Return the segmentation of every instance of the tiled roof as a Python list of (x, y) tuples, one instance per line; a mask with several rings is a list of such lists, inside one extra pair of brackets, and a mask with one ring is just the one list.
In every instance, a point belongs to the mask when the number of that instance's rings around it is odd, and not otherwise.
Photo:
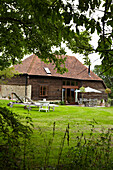
[[(69, 78), (85, 80), (103, 80), (100, 78), (95, 74), (91, 71), (90, 70), (90, 74), (91, 76), (88, 75), (88, 68), (81, 63), (76, 57), (72, 56), (64, 56), (68, 59), (66, 59), (66, 64), (65, 64), (68, 71), (67, 73), (61, 74), (57, 73), (56, 68), (54, 71), (54, 65), (52, 63), (48, 64), (45, 63), (38, 58), (39, 57), (33, 54), (34, 55), (32, 55), (24, 60), (23, 60), (22, 64), (18, 64), (14, 66), (16, 70), (20, 73), (25, 73), (29, 75), (36, 75), (49, 76), (58, 77)], [(47, 74), (44, 68), (44, 67), (48, 67), (51, 73), (52, 74)]]

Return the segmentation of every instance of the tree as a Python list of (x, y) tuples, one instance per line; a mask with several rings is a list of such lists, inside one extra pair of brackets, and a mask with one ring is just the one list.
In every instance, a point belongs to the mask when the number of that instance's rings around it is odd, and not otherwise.
[(6, 81), (7, 77), (8, 79), (15, 76), (19, 74), (17, 71), (15, 71), (14, 67), (9, 67), (11, 68), (5, 68), (1, 71), (0, 69), (0, 84), (3, 83), (7, 83)]
[[(66, 6), (64, 7), (63, 1), (59, 0), (54, 1), (42, 0), (41, 1), (29, 0), (24, 1), (18, 0), (19, 1), (11, 0), (2, 0), (0, 6), (0, 24), (1, 22), (0, 29), (1, 54), (0, 61), (1, 65), (0, 66), (0, 70), (11, 65), (12, 63), (15, 64), (18, 62), (20, 62), (24, 55), (30, 53), (34, 53), (44, 60), (45, 61), (54, 62), (58, 71), (60, 70), (61, 72), (66, 71), (66, 70), (65, 66), (61, 71), (60, 66), (62, 63), (65, 65), (64, 63), (65, 59), (59, 58), (54, 55), (66, 54), (65, 53), (64, 49), (61, 48), (61, 42), (64, 42), (71, 37), (78, 40), (77, 36), (74, 32), (70, 30), (70, 26), (66, 26), (67, 20), (63, 15), (61, 11), (65, 11)], [(52, 47), (60, 47), (60, 50), (58, 50), (54, 52), (52, 52)]]
[[(76, 1), (76, 5), (74, 0), (67, 1), (59, 0), (22, 0), (1, 0), (0, 5), (0, 43), (1, 47), (0, 50), (1, 54), (0, 59), (0, 70), (11, 65), (21, 61), (21, 60), (25, 54), (34, 53), (39, 56), (42, 60), (51, 62), (55, 63), (57, 70), (62, 72), (66, 71), (65, 64), (65, 59), (57, 57), (55, 56), (58, 55), (65, 54), (65, 49), (62, 49), (61, 44), (63, 42), (67, 44), (67, 46), (75, 52), (84, 53), (87, 59), (88, 53), (98, 52), (102, 61), (103, 66), (107, 69), (113, 66), (113, 53), (112, 44), (113, 30), (112, 28), (113, 24), (113, 17), (112, 13), (113, 9), (113, 4), (111, 0), (103, 0), (105, 1), (97, 0), (86, 0), (84, 1), (80, 0)], [(97, 48), (93, 48), (89, 43), (89, 35), (80, 34), (82, 26), (88, 33), (89, 31), (92, 35), (96, 30), (99, 37), (98, 46)], [(101, 17), (94, 18), (94, 13), (98, 10), (103, 2), (103, 16)], [(51, 50), (54, 47), (59, 47), (60, 49), (56, 51)], [(60, 65), (63, 63), (64, 65), (64, 69), (60, 69)]]
[(111, 93), (109, 93), (109, 97), (113, 99), (113, 68), (110, 68), (108, 71), (104, 72), (103, 73), (103, 69), (102, 65), (96, 65), (94, 68), (93, 72), (99, 76), (99, 77), (103, 79), (106, 85), (110, 90), (111, 88)]

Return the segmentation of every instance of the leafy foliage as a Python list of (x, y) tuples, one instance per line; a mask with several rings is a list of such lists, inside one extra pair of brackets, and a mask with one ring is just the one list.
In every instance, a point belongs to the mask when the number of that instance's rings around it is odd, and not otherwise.
[(113, 98), (113, 70), (111, 67), (110, 69), (106, 71), (103, 67), (102, 65), (97, 65), (94, 67), (94, 71), (93, 69), (94, 73), (95, 73), (101, 78), (103, 79), (107, 87), (111, 89), (111, 93), (110, 93), (107, 95), (111, 98)]
[(83, 103), (83, 96), (85, 92), (85, 87), (83, 85), (81, 88), (80, 86), (80, 91), (82, 94), (82, 105)]
[(91, 53), (93, 49), (91, 45), (89, 43), (91, 39), (91, 38), (90, 34), (86, 31), (79, 33), (79, 35), (77, 34), (73, 34), (73, 39), (70, 35), (70, 38), (68, 35), (68, 41), (67, 45), (74, 53), (78, 53), (83, 54), (86, 56), (87, 56)]
[[(82, 53), (87, 56), (89, 53), (98, 52), (100, 53), (100, 57), (103, 61), (103, 65), (107, 68), (112, 67), (113, 59), (112, 39), (113, 37), (113, 18), (112, 14), (113, 8), (113, 4), (111, 0), (104, 1), (98, 0), (86, 0), (84, 1), (80, 0), (76, 1), (50, 0), (28, 0), (24, 1), (18, 0), (19, 1), (11, 0), (1, 0), (0, 5), (0, 46), (1, 44), (0, 53), (0, 70), (13, 64), (20, 62), (24, 55), (27, 54), (34, 53), (39, 56), (42, 60), (52, 62), (56, 65), (56, 69), (57, 67), (59, 72), (62, 62), (65, 68), (61, 70), (62, 74), (66, 70), (65, 65), (65, 60), (62, 58), (57, 58), (56, 55), (65, 54), (65, 49), (62, 48), (61, 43), (64, 42), (72, 51)], [(92, 34), (96, 31), (98, 33), (99, 39), (97, 48), (92, 47), (89, 43), (89, 38), (88, 32)], [(104, 6), (101, 11), (103, 13), (102, 17), (98, 16), (95, 17), (96, 12), (100, 10), (100, 6)], [(52, 48), (55, 47), (59, 47), (59, 50), (53, 51)], [(86, 32), (81, 34), (82, 27)]]
[(0, 107), (0, 169), (19, 169), (18, 165), (19, 166), (20, 166), (19, 163), (20, 163), (22, 154), (20, 154), (21, 152), (25, 153), (22, 150), (24, 142), (28, 140), (32, 131), (29, 125), (25, 125), (21, 123), (19, 119), (20, 119), (18, 115), (9, 110), (5, 107)]
[(106, 87), (105, 91), (107, 94), (111, 93), (111, 89), (107, 88)]
[(82, 86), (80, 89), (81, 92), (84, 93), (85, 93), (85, 87)]
[(17, 71), (15, 71), (14, 67), (9, 67), (11, 68), (5, 68), (1, 71), (0, 69), (0, 83), (6, 83), (5, 79), (8, 78), (10, 78), (15, 76), (19, 74)]

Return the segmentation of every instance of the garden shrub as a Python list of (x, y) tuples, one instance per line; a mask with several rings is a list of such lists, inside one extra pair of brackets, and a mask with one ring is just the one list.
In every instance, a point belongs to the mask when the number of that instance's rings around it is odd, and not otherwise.
[[(30, 135), (32, 131), (30, 125), (28, 124), (23, 124), (19, 121), (21, 120), (20, 116), (14, 113), (7, 108), (5, 107), (0, 107), (0, 169), (20, 169), (20, 164), (24, 166), (24, 160), (22, 160), (22, 151), (25, 159), (25, 141), (29, 140)], [(29, 122), (31, 122), (27, 120), (30, 118), (26, 117), (27, 121)], [(23, 165), (22, 163), (23, 161)]]

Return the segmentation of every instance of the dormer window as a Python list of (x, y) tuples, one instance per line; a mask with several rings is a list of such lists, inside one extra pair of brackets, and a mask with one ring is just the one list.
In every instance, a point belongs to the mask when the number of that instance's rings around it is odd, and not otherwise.
[(51, 73), (48, 67), (44, 67), (44, 71), (45, 70), (47, 74), (51, 74)]

